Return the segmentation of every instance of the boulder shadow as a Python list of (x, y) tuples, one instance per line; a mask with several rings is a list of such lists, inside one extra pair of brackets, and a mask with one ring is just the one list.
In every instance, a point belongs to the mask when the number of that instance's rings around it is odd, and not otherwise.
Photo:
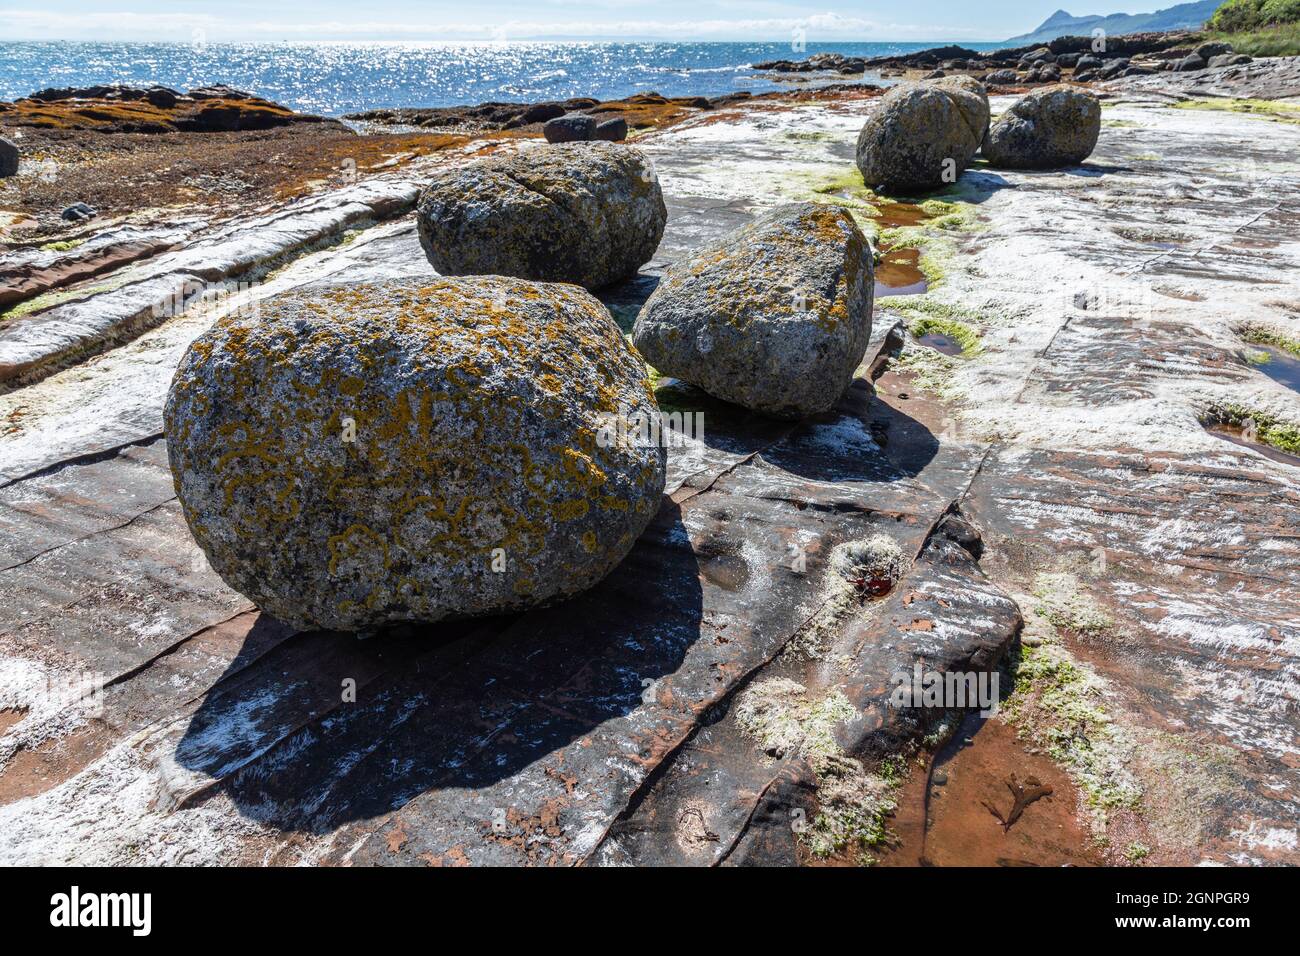
[[(173, 753), (178, 765), (211, 779), (201, 791), (225, 793), (243, 814), (273, 829), (321, 834), (398, 809), (422, 794), (442, 789), (482, 788), (512, 777), (543, 758), (642, 708), (655, 681), (680, 669), (689, 649), (700, 637), (704, 606), (699, 567), (677, 505), (664, 497), (660, 511), (622, 563), (594, 588), (563, 603), (519, 614), (477, 620), (396, 626), (365, 640), (338, 632), (285, 633), (284, 627), (263, 614), (247, 637), (245, 648), (201, 702)], [(609, 747), (569, 748), (570, 762), (608, 760)]]

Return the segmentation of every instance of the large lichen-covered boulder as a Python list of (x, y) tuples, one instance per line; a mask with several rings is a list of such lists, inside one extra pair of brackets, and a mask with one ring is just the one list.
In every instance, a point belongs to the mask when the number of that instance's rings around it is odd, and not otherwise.
[(189, 347), (175, 375), (165, 409), (165, 433), (177, 493), (193, 535), (223, 580), (274, 616), (299, 628), (370, 630), (391, 621), (426, 621), (520, 610), (571, 596), (595, 584), (622, 560), (658, 509), (665, 480), (665, 451), (639, 423), (658, 413), (644, 365), (601, 303), (577, 287), (490, 277), (320, 287), (284, 294), (262, 303), (260, 315), (223, 318)]
[(603, 142), (559, 143), (513, 156), (489, 159), (441, 172), (424, 189), (418, 202), (417, 217), (420, 241), (436, 271), (445, 275), (495, 274), (545, 281), (574, 283), (594, 290), (633, 275), (656, 251), (668, 216), (654, 167), (639, 149)]
[(1036, 90), (1019, 99), (990, 127), (982, 148), (983, 155), (992, 166), (1011, 169), (1053, 169), (1075, 165), (1083, 161), (1095, 148), (1100, 131), (1101, 109), (1098, 100), (1089, 93), (1068, 86), (1060, 85)]
[(872, 256), (868, 243), (847, 211), (833, 206), (803, 203), (778, 207), (668, 271), (639, 314), (632, 336), (638, 349), (658, 372), (695, 384), (716, 397), (778, 418), (799, 418), (830, 409), (850, 382), (869, 342), (874, 288)]
[(898, 192), (931, 190), (952, 182), (967, 167), (979, 148), (989, 122), (988, 96), (982, 84), (965, 75), (896, 86), (883, 97), (878, 108), (867, 119), (858, 137), (856, 159), (867, 186)]

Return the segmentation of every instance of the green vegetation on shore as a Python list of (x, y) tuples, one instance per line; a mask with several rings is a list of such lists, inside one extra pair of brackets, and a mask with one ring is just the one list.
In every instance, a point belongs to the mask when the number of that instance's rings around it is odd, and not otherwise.
[(1258, 56), (1283, 56), (1300, 54), (1300, 0), (1225, 0), (1205, 26), (1213, 39), (1231, 43), (1235, 52)]
[(1200, 110), (1223, 111), (1250, 114), (1264, 119), (1281, 122), (1300, 124), (1300, 105), (1270, 100), (1221, 98), (1223, 99), (1192, 99), (1173, 104), (1174, 108)]
[(1206, 424), (1221, 424), (1239, 428), (1250, 428), (1252, 422), (1255, 440), (1291, 454), (1300, 454), (1300, 426), (1263, 411), (1234, 403), (1212, 406), (1203, 419)]
[(1257, 325), (1247, 325), (1239, 331), (1240, 336), (1246, 342), (1259, 345), (1268, 345), (1280, 349), (1300, 358), (1300, 339), (1291, 337), (1274, 329)]

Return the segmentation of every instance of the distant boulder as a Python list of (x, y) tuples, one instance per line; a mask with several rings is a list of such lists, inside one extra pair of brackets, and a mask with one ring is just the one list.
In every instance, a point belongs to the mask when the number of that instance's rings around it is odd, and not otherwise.
[(1100, 132), (1101, 110), (1098, 100), (1091, 94), (1066, 86), (1058, 85), (1035, 90), (1015, 102), (989, 129), (982, 146), (983, 155), (993, 167), (1012, 169), (1052, 169), (1078, 165), (1094, 150)]
[(433, 267), (443, 275), (489, 274), (577, 284), (594, 290), (628, 277), (653, 256), (664, 231), (667, 212), (654, 168), (644, 154), (634, 147), (602, 142), (577, 142), (535, 147), (513, 156), (496, 157), (439, 171), (421, 193), (416, 211), (420, 240)]
[(620, 117), (616, 117), (599, 123), (596, 127), (594, 135), (595, 139), (612, 142), (620, 142), (626, 139), (628, 135), (628, 125), (626, 120)]
[(1174, 67), (1174, 71), (1183, 72), (1198, 71), (1206, 69), (1208, 65), (1206, 61), (1194, 52), (1176, 63)]
[(1123, 57), (1107, 59), (1102, 67), (1098, 70), (1098, 77), (1103, 80), (1108, 80), (1118, 77), (1130, 64), (1130, 59)]
[(6, 138), (0, 137), (0, 178), (10, 177), (17, 174), (19, 166), (19, 151), (17, 145)]
[(543, 127), (544, 138), (550, 143), (560, 143), (590, 141), (594, 137), (597, 124), (593, 117), (581, 114), (569, 114), (548, 120)]
[(1012, 85), (1019, 82), (1019, 76), (1014, 70), (1006, 69), (992, 71), (984, 77), (983, 82), (989, 85)]
[(1233, 49), (1230, 43), (1217, 41), (1209, 41), (1199, 44), (1193, 51), (1193, 55), (1197, 56), (1203, 60), (1208, 61), (1217, 56), (1233, 53)]
[(1252, 57), (1244, 54), (1224, 53), (1210, 58), (1207, 65), (1211, 68), (1219, 68), (1246, 64), (1253, 61)]
[(66, 221), (77, 222), (88, 220), (95, 217), (98, 213), (96, 209), (84, 202), (77, 202), (65, 208), (61, 213), (61, 218)]
[(987, 94), (982, 84), (970, 77), (960, 76), (895, 86), (885, 95), (862, 128), (857, 142), (856, 161), (867, 185), (897, 192), (932, 190), (952, 181), (965, 169), (978, 150), (989, 118)]
[(567, 111), (564, 105), (558, 103), (549, 102), (532, 105), (519, 115), (520, 124), (525, 125), (537, 123), (544, 123), (548, 121), (565, 115)]

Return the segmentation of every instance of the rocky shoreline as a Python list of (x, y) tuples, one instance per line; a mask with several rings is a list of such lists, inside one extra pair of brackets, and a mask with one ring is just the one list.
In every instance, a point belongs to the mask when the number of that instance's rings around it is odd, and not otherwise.
[(1152, 74), (1164, 70), (1194, 71), (1213, 67), (1243, 65), (1252, 61), (1248, 55), (1234, 55), (1227, 44), (1206, 40), (1202, 34), (1187, 32), (1118, 35), (1099, 41), (1091, 36), (1062, 37), (1045, 44), (980, 51), (953, 45), (897, 55), (861, 58), (823, 52), (802, 60), (778, 60), (756, 63), (753, 68), (795, 78), (818, 74), (854, 75), (875, 74), (883, 77), (936, 78), (946, 75), (968, 75), (993, 87), (1058, 82), (1064, 79), (1082, 82)]
[[(1298, 393), (1246, 358), (1253, 342), (1299, 342), (1295, 99), (1241, 107), (1264, 90), (1300, 97), (1296, 60), (1127, 76), (1088, 87), (1047, 85), (1012, 98), (959, 75), (884, 90), (859, 84), (711, 103), (625, 102), (631, 144), (544, 144), (544, 122), (602, 106), (573, 100), (548, 120), (526, 108), (370, 117), (359, 134), (317, 122), (230, 132), (77, 132), (75, 142), (124, 143), (129, 159), (223, 143), (244, 159), (343, 142), (356, 179), (316, 178), (290, 157), (272, 173), (296, 188), (116, 222), (117, 208), (73, 225), (30, 203), (27, 166), (0, 205), (78, 237), (63, 249), (39, 238), (0, 251), (0, 274), (17, 289), (0, 329), (0, 468), (0, 658), (16, 689), (0, 706), (0, 856), (8, 862), (459, 864), (1296, 863), (1293, 676), (1300, 657), (1300, 556), (1285, 518), (1300, 507), (1300, 470), (1214, 433), (1212, 422), (1254, 423), (1255, 445), (1300, 423)], [(519, 612), (535, 574), (487, 596), (517, 613), (462, 622), (401, 623), (370, 637), (308, 629), (317, 613), (273, 619), (219, 577), (193, 536), (217, 536), (216, 561), (257, 562), (303, 542), (272, 532), (312, 485), (346, 505), (351, 481), (372, 473), (387, 529), (338, 528), (310, 575), (348, 580), (347, 627), (429, 585), (410, 555), (468, 563), (464, 529), (510, 527), (525, 540), (567, 520), (589, 522), (560, 547), (584, 574), (626, 554), (606, 578), (564, 603)], [(705, 430), (657, 459), (604, 451), (572, 424), (580, 388), (583, 407), (640, 402), (705, 417)], [(438, 496), (520, 450), (456, 457), (458, 450), (520, 434), (517, 409), (538, 408), (536, 462), (517, 464), (552, 510), (534, 527), (514, 497), (449, 507)], [(917, 668), (1002, 678), (1004, 707), (981, 730), (965, 706), (896, 707), (893, 682)], [(797, 370), (763, 383), (775, 346), (723, 339), (756, 317), (715, 307), (767, 298), (761, 310), (797, 322)], [(46, 709), (35, 689), (81, 670), (102, 675), (103, 712), (92, 719)], [(1030, 774), (1056, 790), (1008, 827), (991, 812)], [(577, 505), (604, 481), (628, 548), (603, 546), (603, 525)], [(241, 585), (293, 592), (303, 576), (290, 562)], [(242, 455), (245, 473), (272, 476), (259, 492), (211, 478)], [(409, 394), (384, 392), (378, 366), (430, 377)], [(522, 271), (561, 265), (564, 275), (446, 279), (436, 271)], [(62, 189), (89, 189), (98, 157), (62, 168)], [(576, 263), (529, 250), (602, 236)], [(689, 381), (645, 372), (626, 336)], [(579, 151), (629, 159), (593, 170), (554, 158)], [(789, 418), (754, 412), (783, 383)], [(441, 460), (440, 480), (418, 495), (410, 475)], [(223, 520), (190, 531), (195, 495)], [(919, 270), (906, 291), (879, 281), (901, 268)], [(195, 485), (174, 482), (170, 455), (183, 455)], [(345, 417), (380, 439), (347, 444)], [(295, 335), (306, 343), (296, 366), (278, 352)], [(435, 335), (436, 375), (414, 360)], [(27, 145), (69, 142), (24, 126)], [(231, 281), (230, 295), (209, 305), (198, 294)], [(500, 400), (444, 410), (481, 392)], [(336, 338), (322, 315), (352, 323)], [(670, 334), (709, 315), (718, 325)], [(933, 157), (907, 147), (942, 140)]]

